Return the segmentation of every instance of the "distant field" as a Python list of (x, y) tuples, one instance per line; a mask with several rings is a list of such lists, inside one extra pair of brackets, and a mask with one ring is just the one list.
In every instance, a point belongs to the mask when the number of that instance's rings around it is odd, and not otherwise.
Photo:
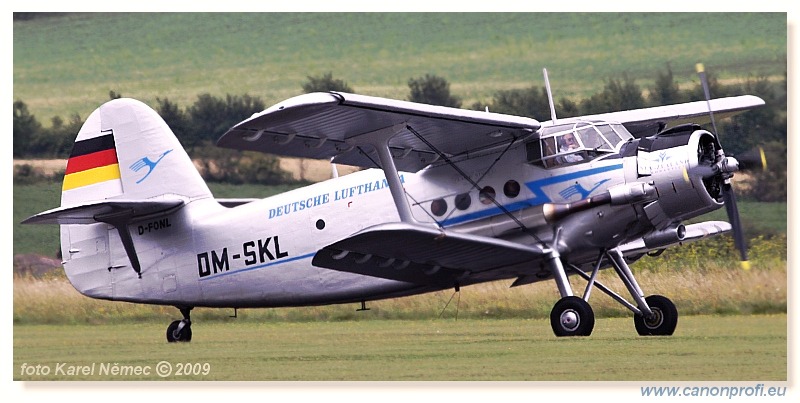
[(308, 76), (320, 76), (329, 72), (363, 94), (406, 99), (409, 79), (435, 73), (451, 82), (451, 92), (464, 99), (464, 106), (487, 101), (499, 90), (543, 86), (542, 69), (547, 67), (556, 97), (579, 99), (600, 91), (607, 79), (627, 74), (644, 88), (653, 84), (657, 73), (671, 65), (677, 82), (684, 86), (696, 84), (695, 63), (702, 62), (724, 82), (741, 81), (751, 76), (764, 76), (779, 80), (785, 78), (787, 61), (787, 13), (507, 13), (114, 13), (70, 14), (13, 23), (13, 98), (23, 100), (38, 119), (48, 126), (52, 116), (68, 117), (75, 113), (84, 118), (107, 98), (110, 90), (154, 104), (156, 97), (167, 98), (185, 107), (192, 104), (200, 93), (260, 96), (268, 104), (301, 93)]
[[(167, 323), (154, 322), (108, 325), (15, 325), (13, 336), (13, 380), (151, 380), (350, 381), (624, 381), (647, 382), (678, 381), (722, 381), (773, 382), (786, 381), (788, 372), (786, 315), (709, 316), (681, 317), (674, 337), (641, 337), (636, 335), (631, 318), (598, 319), (593, 335), (585, 338), (557, 338), (551, 334), (549, 321), (541, 319), (477, 320), (472, 319), (382, 320), (300, 323), (266, 322), (193, 323), (194, 337), (192, 343), (176, 345), (163, 340)], [(149, 374), (111, 375), (101, 373), (101, 366), (149, 368)], [(91, 367), (94, 363), (93, 374), (63, 374), (65, 367)], [(163, 379), (156, 373), (159, 362), (167, 362), (172, 371)], [(554, 384), (506, 385), (533, 389)], [(35, 375), (36, 366), (49, 369), (49, 375)], [(582, 383), (570, 387), (590, 388), (602, 385)], [(176, 370), (192, 368), (189, 375), (177, 375)], [(629, 386), (632, 393), (639, 393), (639, 385)], [(23, 376), (23, 366), (34, 371)], [(62, 373), (55, 373), (61, 363)]]

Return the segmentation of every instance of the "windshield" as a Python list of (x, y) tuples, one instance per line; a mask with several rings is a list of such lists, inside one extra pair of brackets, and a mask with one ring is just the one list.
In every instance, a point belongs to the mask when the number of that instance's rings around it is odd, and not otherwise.
[(529, 143), (527, 149), (529, 162), (540, 164), (547, 168), (552, 167), (577, 163), (591, 160), (603, 155), (613, 153), (617, 151), (621, 143), (633, 138), (631, 134), (621, 125), (604, 122), (580, 122), (541, 128), (540, 140)]

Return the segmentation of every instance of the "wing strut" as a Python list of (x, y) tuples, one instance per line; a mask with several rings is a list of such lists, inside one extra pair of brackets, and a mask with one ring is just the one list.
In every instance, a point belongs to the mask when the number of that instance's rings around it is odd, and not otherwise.
[(406, 123), (402, 122), (394, 125), (359, 135), (350, 139), (358, 139), (357, 143), (360, 144), (366, 143), (372, 145), (377, 152), (380, 160), (381, 167), (387, 180), (391, 193), (401, 221), (405, 223), (417, 223), (412, 215), (410, 207), (406, 198), (404, 189), (389, 147), (389, 140), (394, 136), (402, 132), (406, 128)]

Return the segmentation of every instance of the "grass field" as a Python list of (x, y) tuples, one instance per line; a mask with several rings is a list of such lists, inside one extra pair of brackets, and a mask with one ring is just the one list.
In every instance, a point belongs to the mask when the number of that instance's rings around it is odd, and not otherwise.
[[(190, 344), (167, 344), (162, 338), (166, 323), (155, 322), (107, 325), (34, 325), (14, 326), (14, 380), (211, 380), (328, 381), (758, 381), (785, 381), (787, 377), (787, 315), (691, 316), (681, 318), (675, 335), (671, 337), (641, 337), (636, 335), (630, 318), (603, 319), (597, 322), (593, 335), (587, 338), (559, 339), (552, 335), (548, 320), (475, 320), (471, 319), (387, 320), (299, 323), (205, 323), (197, 320), (193, 327), (196, 336)], [(151, 375), (101, 375), (101, 365), (151, 367)], [(185, 363), (194, 364), (190, 375), (172, 375), (162, 378), (156, 374), (156, 365), (162, 361), (170, 362), (174, 372)], [(66, 366), (95, 366), (94, 374), (84, 375), (55, 374), (59, 362)], [(50, 375), (21, 374), (23, 364), (50, 368)]]
[[(547, 318), (558, 296), (557, 288), (551, 281), (519, 287), (509, 288), (509, 280), (463, 287), (457, 296), (450, 290), (402, 298), (369, 302), (370, 311), (356, 313), (356, 304), (293, 308), (239, 310), (239, 321), (282, 321), (286, 322), (421, 319), (437, 318), (500, 319), (528, 319)], [(753, 261), (754, 268), (748, 271), (737, 269), (735, 261), (726, 266), (718, 264), (690, 267), (672, 266), (637, 271), (637, 279), (646, 294), (662, 294), (673, 300), (681, 315), (714, 314), (774, 314), (787, 312), (788, 287), (786, 261), (777, 256), (773, 264), (762, 264), (762, 260)], [(148, 321), (154, 319), (167, 323), (180, 315), (175, 308), (97, 300), (82, 296), (62, 277), (54, 276), (43, 279), (15, 276), (13, 282), (14, 324), (113, 324)], [(595, 290), (590, 302), (597, 317), (629, 317), (630, 312), (601, 292)], [(194, 319), (209, 322), (228, 321), (233, 310), (196, 308), (191, 314)], [(617, 276), (610, 269), (600, 272), (598, 280), (629, 298)], [(571, 278), (572, 286), (580, 296), (586, 284), (583, 280)]]
[(462, 98), (465, 106), (490, 100), (496, 91), (543, 85), (541, 69), (547, 67), (556, 96), (580, 100), (601, 90), (606, 80), (627, 74), (643, 87), (652, 86), (658, 72), (671, 65), (677, 82), (685, 86), (696, 84), (695, 63), (702, 61), (722, 82), (741, 81), (755, 75), (782, 80), (787, 70), (787, 20), (786, 13), (506, 13), (111, 13), (72, 14), (13, 22), (14, 99), (22, 99), (37, 118), (47, 126), (53, 116), (86, 116), (107, 98), (110, 90), (154, 105), (156, 97), (169, 99), (184, 107), (192, 104), (200, 94), (209, 93), (216, 96), (249, 94), (263, 98), (268, 105), (300, 93), (308, 76), (320, 76), (329, 72), (363, 94), (405, 99), (409, 92), (407, 80), (433, 73), (449, 80), (453, 94)]

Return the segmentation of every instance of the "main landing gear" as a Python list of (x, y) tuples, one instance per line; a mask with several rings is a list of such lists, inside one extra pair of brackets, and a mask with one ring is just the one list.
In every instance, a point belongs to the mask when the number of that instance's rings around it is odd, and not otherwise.
[(587, 302), (580, 298), (575, 296), (566, 296), (559, 300), (555, 305), (550, 315), (551, 325), (556, 336), (587, 336), (591, 334), (594, 326), (594, 314), (592, 308)]
[[(574, 296), (564, 267), (557, 251), (553, 250), (549, 251), (549, 264), (560, 293), (561, 298), (552, 309), (550, 317), (551, 326), (556, 336), (589, 336), (593, 329), (595, 320), (593, 311), (588, 302), (592, 289), (596, 287), (629, 309), (634, 313), (634, 324), (639, 335), (645, 336), (654, 335), (659, 336), (672, 335), (677, 325), (678, 314), (675, 306), (668, 298), (658, 295), (652, 295), (645, 298), (627, 263), (617, 249), (601, 252), (590, 276), (572, 264), (567, 267), (570, 271), (584, 278), (588, 282), (582, 298)], [(603, 261), (610, 262), (620, 278), (636, 302), (635, 306), (595, 280)]]
[(191, 322), (190, 315), (191, 307), (178, 307), (184, 319), (173, 321), (168, 327), (166, 333), (167, 342), (190, 342), (192, 338)]

